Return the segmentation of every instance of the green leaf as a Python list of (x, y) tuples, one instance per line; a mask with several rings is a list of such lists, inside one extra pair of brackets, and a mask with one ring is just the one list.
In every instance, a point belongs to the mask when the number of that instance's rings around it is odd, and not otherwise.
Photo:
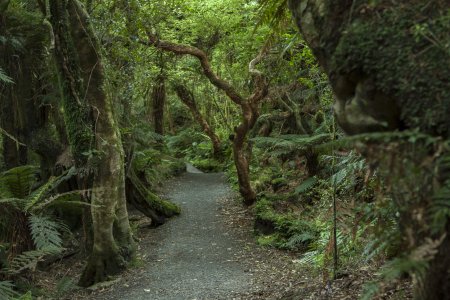
[(307, 191), (314, 186), (317, 182), (318, 181), (316, 177), (314, 176), (315, 177), (311, 177), (302, 182), (295, 190), (295, 194), (301, 194)]
[(18, 293), (14, 291), (14, 285), (12, 282), (8, 281), (0, 281), (0, 299), (11, 299), (18, 296)]
[(0, 66), (0, 82), (2, 82), (12, 84), (14, 83), (13, 79), (7, 75), (6, 74), (2, 68)]
[(62, 240), (60, 236), (59, 230), (61, 227), (61, 225), (53, 221), (49, 218), (44, 216), (38, 216), (34, 215), (30, 217), (30, 225), (31, 234), (37, 250), (48, 249), (54, 249), (57, 251), (62, 250)]

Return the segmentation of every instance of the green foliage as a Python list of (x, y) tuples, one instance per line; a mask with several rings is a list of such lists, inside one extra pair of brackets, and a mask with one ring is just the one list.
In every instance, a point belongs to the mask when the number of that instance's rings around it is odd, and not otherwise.
[(60, 235), (61, 227), (61, 223), (58, 223), (45, 216), (32, 215), (30, 218), (30, 229), (34, 244), (38, 250), (47, 249), (54, 249), (58, 250), (62, 248), (62, 239)]
[[(429, 209), (429, 217), (431, 221), (431, 228), (433, 233), (437, 234), (443, 231), (450, 218), (450, 178), (443, 182), (440, 188), (434, 193), (431, 206)], [(450, 169), (450, 154), (446, 153), (440, 158), (437, 163), (439, 170), (442, 173), (441, 176), (448, 176)]]
[(12, 79), (12, 78), (5, 74), (4, 70), (0, 67), (0, 82), (13, 84), (15, 82)]
[(56, 290), (53, 294), (52, 296), (57, 299), (62, 297), (72, 291), (76, 289), (77, 287), (76, 283), (74, 279), (69, 277), (63, 277), (57, 282), (56, 286)]
[(39, 169), (37, 166), (28, 166), (28, 165), (11, 169), (2, 173), (0, 177), (0, 192), (1, 198), (16, 198), (23, 199), (27, 197), (31, 193), (32, 189), (37, 183), (37, 177)]
[(18, 296), (18, 293), (14, 291), (14, 285), (12, 282), (8, 281), (0, 281), (0, 299), (5, 299), (5, 300), (9, 299), (13, 299), (13, 298)]
[(57, 254), (61, 251), (61, 249), (47, 248), (42, 248), (44, 249), (26, 251), (21, 254), (17, 256), (11, 261), (7, 271), (10, 274), (18, 274), (26, 270), (30, 270), (34, 271), (36, 269), (37, 263), (43, 259), (46, 255)]
[(282, 31), (286, 26), (287, 21), (289, 21), (289, 12), (287, 8), (287, 0), (259, 0), (259, 10), (258, 14), (260, 19), (259, 23), (262, 24), (266, 23), (270, 25), (275, 31)]
[(318, 182), (317, 178), (313, 176), (313, 177), (308, 178), (301, 183), (300, 185), (295, 188), (295, 193), (297, 194), (301, 194), (309, 190)]
[(276, 137), (261, 137), (253, 138), (252, 140), (257, 147), (263, 148), (270, 152), (271, 155), (278, 156), (288, 154), (292, 152), (302, 153), (308, 149), (308, 148), (317, 146), (323, 144), (331, 139), (331, 134), (319, 134), (310, 136), (308, 135), (283, 135)]
[[(43, 259), (46, 255), (59, 253), (63, 250), (61, 234), (61, 231), (69, 231), (63, 223), (54, 221), (50, 216), (52, 215), (46, 210), (58, 197), (51, 197), (51, 191), (55, 189), (59, 183), (73, 176), (73, 169), (58, 177), (53, 177), (47, 182), (39, 186), (38, 177), (38, 168), (34, 166), (22, 166), (5, 171), (0, 176), (0, 196), (1, 194), (0, 204), (7, 217), (11, 210), (19, 211), (28, 218), (30, 233), (35, 246), (35, 250), (27, 251), (16, 256), (9, 264), (7, 268), (7, 272), (13, 274), (18, 274), (27, 269), (34, 269), (39, 261)], [(13, 226), (16, 220), (6, 217), (1, 224), (0, 232), (1, 236), (5, 236), (4, 232), (9, 226)]]
[(316, 238), (317, 234), (316, 228), (308, 221), (302, 220), (299, 214), (292, 211), (288, 213), (284, 212), (277, 212), (275, 208), (283, 199), (283, 197), (278, 197), (268, 198), (267, 196), (258, 200), (254, 209), (255, 211), (255, 217), (261, 222), (271, 225), (276, 232), (268, 235), (263, 235), (258, 238), (258, 242), (262, 245), (268, 245), (278, 247), (284, 249), (297, 250), (302, 249), (306, 249), (309, 244)]
[[(443, 9), (445, 1), (435, 1), (430, 5), (425, 5), (424, 1), (416, 0), (404, 5), (396, 5), (373, 2), (366, 8), (380, 13), (356, 14), (352, 16), (353, 21), (345, 29), (345, 33), (339, 41), (333, 59), (333, 69), (339, 74), (349, 74), (357, 68), (361, 68), (362, 76), (368, 75), (373, 76), (375, 87), (380, 91), (392, 97), (392, 102), (399, 98), (398, 105), (402, 107), (402, 117), (408, 128), (420, 128), (422, 131), (438, 135), (449, 136), (449, 104), (446, 100), (450, 99), (448, 79), (450, 75), (448, 33), (450, 29), (450, 13), (447, 9)], [(355, 11), (359, 11), (359, 7), (366, 5), (366, 1), (356, 1), (354, 5)], [(384, 51), (379, 51), (381, 45)]]

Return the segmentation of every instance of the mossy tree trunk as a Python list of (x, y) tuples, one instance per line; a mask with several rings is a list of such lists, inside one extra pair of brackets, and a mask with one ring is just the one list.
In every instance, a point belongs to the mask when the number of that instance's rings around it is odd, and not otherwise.
[[(55, 55), (59, 67), (61, 80), (64, 90), (64, 107), (65, 119), (72, 151), (78, 168), (83, 170), (93, 178), (91, 198), (91, 211), (93, 226), (93, 248), (86, 267), (80, 279), (80, 285), (87, 286), (107, 279), (109, 275), (116, 274), (125, 268), (127, 260), (131, 258), (134, 248), (126, 207), (125, 189), (124, 154), (119, 129), (114, 116), (111, 99), (107, 97), (104, 87), (104, 73), (100, 50), (97, 39), (89, 22), (89, 17), (78, 0), (53, 0), (51, 4), (52, 23), (55, 37)], [(85, 150), (94, 154), (87, 162)]]
[(180, 100), (188, 107), (196, 122), (200, 125), (202, 129), (208, 136), (212, 142), (213, 150), (214, 157), (220, 158), (221, 152), (221, 143), (218, 137), (213, 129), (207, 121), (203, 116), (198, 108), (193, 94), (185, 85), (179, 83), (175, 84), (174, 88)]
[[(450, 136), (450, 61), (444, 44), (449, 41), (450, 22), (450, 2), (446, 0), (427, 1), (412, 0), (407, 3), (394, 3), (390, 1), (318, 0), (289, 0), (289, 7), (305, 40), (312, 50), (329, 79), (336, 97), (334, 108), (337, 120), (343, 129), (350, 134), (378, 131), (403, 130), (413, 130), (430, 137), (448, 141)], [(422, 278), (423, 284), (418, 286), (416, 297), (420, 299), (450, 299), (450, 225), (448, 215), (441, 219), (438, 227), (425, 216), (436, 216), (435, 206), (444, 205), (448, 207), (449, 199), (439, 199), (442, 189), (450, 190), (450, 171), (443, 175), (436, 171), (449, 154), (448, 149), (433, 150), (426, 142), (417, 141), (404, 143), (399, 139), (384, 149), (383, 157), (379, 158), (370, 148), (383, 151), (382, 145), (368, 145), (368, 157), (373, 156), (381, 163), (389, 154), (395, 157), (383, 170), (388, 182), (403, 183), (392, 187), (392, 195), (400, 214), (400, 227), (409, 250), (431, 249), (434, 254), (422, 259), (430, 266)], [(430, 166), (417, 173), (412, 172), (418, 165)], [(416, 154), (416, 149), (424, 149)]]

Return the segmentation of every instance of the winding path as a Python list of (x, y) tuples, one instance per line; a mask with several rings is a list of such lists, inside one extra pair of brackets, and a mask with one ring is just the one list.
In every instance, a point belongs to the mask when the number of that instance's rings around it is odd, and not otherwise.
[(237, 295), (252, 289), (253, 276), (239, 260), (238, 254), (245, 244), (242, 240), (237, 239), (226, 229), (226, 225), (220, 214), (220, 199), (233, 195), (224, 177), (221, 173), (209, 174), (202, 173), (188, 164), (187, 173), (167, 184), (165, 196), (182, 207), (182, 214), (150, 233), (150, 239), (146, 239), (141, 246), (144, 258), (148, 261), (138, 276), (134, 275), (120, 282), (111, 290), (100, 295), (95, 299), (112, 299), (129, 300), (152, 299), (158, 300), (181, 299), (232, 299)]

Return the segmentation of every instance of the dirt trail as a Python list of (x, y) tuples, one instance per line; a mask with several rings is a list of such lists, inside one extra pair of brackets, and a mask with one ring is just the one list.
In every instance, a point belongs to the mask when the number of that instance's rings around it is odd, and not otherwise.
[(188, 172), (168, 184), (165, 196), (181, 206), (182, 214), (150, 233), (150, 238), (143, 241), (141, 248), (146, 250), (141, 251), (148, 263), (140, 272), (122, 280), (109, 291), (96, 295), (95, 299), (122, 299), (126, 300), (153, 299), (232, 299), (243, 293), (257, 288), (253, 283), (254, 276), (238, 257), (245, 245), (244, 241), (237, 238), (228, 230), (224, 220), (220, 215), (220, 203), (223, 198), (230, 197), (232, 193), (223, 175), (219, 173), (211, 174), (202, 173), (188, 165)]

